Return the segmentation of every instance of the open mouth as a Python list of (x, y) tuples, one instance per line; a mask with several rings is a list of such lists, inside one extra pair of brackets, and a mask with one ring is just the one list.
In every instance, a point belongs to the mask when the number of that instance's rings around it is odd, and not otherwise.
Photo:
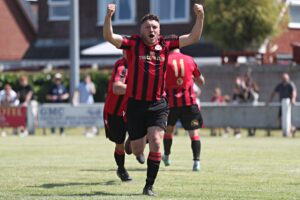
[(149, 38), (153, 39), (155, 36), (154, 34), (149, 34)]

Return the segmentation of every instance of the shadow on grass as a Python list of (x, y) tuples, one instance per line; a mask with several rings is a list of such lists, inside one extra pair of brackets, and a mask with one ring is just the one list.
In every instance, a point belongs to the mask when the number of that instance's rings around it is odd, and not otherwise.
[(66, 183), (54, 183), (44, 184), (37, 186), (27, 186), (30, 187), (37, 187), (49, 189), (58, 187), (75, 186), (81, 186), (79, 185), (85, 186), (102, 185), (116, 185), (120, 184), (120, 181), (111, 180), (111, 181), (104, 182), (90, 183), (80, 183), (76, 182)]
[(49, 198), (54, 196), (56, 197), (60, 196), (58, 197), (85, 197), (102, 196), (116, 196), (125, 197), (136, 196), (140, 196), (143, 194), (136, 194), (138, 193), (130, 194), (122, 194), (112, 193), (100, 191), (96, 191), (96, 192), (87, 193), (73, 194), (57, 195), (53, 194), (49, 195), (34, 195), (34, 194), (30, 196), (37, 197), (49, 197)]
[(85, 197), (98, 196), (121, 196), (119, 197), (123, 196), (121, 197), (129, 196), (127, 197), (132, 196), (140, 196), (143, 194), (136, 194), (138, 193), (132, 194), (121, 194), (111, 193), (100, 191), (96, 191), (98, 192), (88, 193), (76, 194), (64, 195), (62, 196), (69, 197), (82, 197), (87, 196)]
[[(78, 171), (91, 172), (107, 172), (111, 171), (115, 172), (117, 170), (115, 169), (82, 169)], [(125, 168), (129, 171), (146, 171), (146, 168), (142, 169), (144, 168)]]
[[(190, 168), (182, 169), (176, 169), (162, 166), (159, 170), (160, 171), (164, 171), (181, 172), (190, 172), (192, 171), (192, 167), (190, 170)], [(112, 171), (114, 172), (117, 170), (115, 169), (104, 169), (106, 170), (102, 169), (82, 169), (78, 171), (87, 172), (108, 172)], [(146, 172), (146, 167), (144, 168), (127, 168), (127, 169), (130, 174), (130, 171), (141, 172)]]

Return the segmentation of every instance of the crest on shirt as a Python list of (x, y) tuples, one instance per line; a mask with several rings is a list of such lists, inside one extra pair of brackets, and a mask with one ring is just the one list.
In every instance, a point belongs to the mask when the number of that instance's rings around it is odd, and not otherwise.
[(181, 86), (183, 83), (183, 79), (182, 78), (178, 78), (176, 82), (177, 82), (177, 85)]
[(199, 121), (196, 119), (191, 121), (191, 125), (192, 127), (196, 127), (199, 126)]
[(162, 46), (158, 44), (153, 48), (158, 51), (162, 50)]

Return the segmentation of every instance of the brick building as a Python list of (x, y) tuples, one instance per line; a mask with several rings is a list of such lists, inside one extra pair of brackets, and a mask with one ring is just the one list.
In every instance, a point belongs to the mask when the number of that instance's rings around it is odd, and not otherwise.
[(0, 61), (12, 61), (21, 60), (25, 54), (29, 47), (36, 37), (37, 33), (37, 20), (34, 15), (28, 2), (20, 0), (1, 0), (0, 3), (0, 56)]

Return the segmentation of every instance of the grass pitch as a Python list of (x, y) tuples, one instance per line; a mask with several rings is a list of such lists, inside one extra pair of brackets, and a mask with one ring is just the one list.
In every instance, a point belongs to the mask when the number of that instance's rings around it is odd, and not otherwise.
[[(174, 138), (171, 160), (172, 158), (172, 165), (166, 168), (162, 162), (154, 190), (158, 195), (157, 199), (265, 199), (300, 199), (300, 138), (262, 137), (236, 139), (232, 137), (227, 138), (202, 136), (201, 172), (192, 172), (192, 156), (189, 138), (182, 133)], [(151, 198), (140, 194), (145, 183), (146, 165), (139, 165), (133, 156), (126, 156), (126, 167), (134, 180), (129, 183), (122, 183), (116, 175), (113, 154), (114, 145), (105, 138), (102, 131), (100, 137), (88, 138), (74, 134), (63, 137), (57, 136), (44, 136), (40, 135), (23, 138), (10, 136), (0, 139), (0, 199), (89, 199), (134, 199), (138, 200)]]

